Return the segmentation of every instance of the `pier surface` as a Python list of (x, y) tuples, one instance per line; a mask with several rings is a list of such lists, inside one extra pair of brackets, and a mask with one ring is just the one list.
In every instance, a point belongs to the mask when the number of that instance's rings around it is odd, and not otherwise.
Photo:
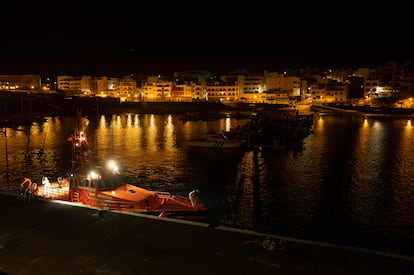
[(207, 224), (189, 222), (178, 220), (98, 210), (66, 203), (37, 199), (28, 201), (17, 195), (0, 193), (0, 274), (186, 274), (198, 275), (205, 274), (353, 274), (414, 274), (414, 258), (368, 250), (262, 234), (223, 227), (212, 227)]

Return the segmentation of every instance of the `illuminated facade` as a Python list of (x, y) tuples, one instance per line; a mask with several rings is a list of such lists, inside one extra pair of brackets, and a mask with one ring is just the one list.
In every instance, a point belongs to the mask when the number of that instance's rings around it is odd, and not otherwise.
[(41, 76), (39, 75), (0, 75), (0, 90), (9, 91), (20, 91), (39, 92), (42, 90), (41, 87)]
[[(256, 103), (289, 104), (298, 100), (315, 101), (319, 103), (327, 103), (362, 102), (366, 105), (372, 99), (392, 97), (396, 93), (404, 93), (407, 97), (412, 98), (414, 94), (414, 76), (412, 63), (405, 63), (398, 68), (393, 62), (393, 66), (384, 66), (376, 69), (362, 68), (355, 70), (328, 70), (320, 71), (316, 69), (287, 72), (278, 72), (266, 71), (262, 74), (251, 74), (244, 70), (213, 75), (208, 71), (191, 71), (177, 72), (172, 76), (165, 76), (155, 75), (137, 78), (132, 75), (121, 78), (82, 76), (58, 76), (57, 80), (53, 86), (55, 90), (51, 89), (50, 83), (54, 83), (47, 77), (49, 85), (42, 86), (40, 75), (0, 75), (0, 90), (4, 91), (45, 92), (58, 92), (70, 96), (96, 96), (120, 98), (121, 101), (149, 101), (180, 102), (203, 101), (227, 103)], [(357, 76), (361, 79), (357, 87), (351, 80)], [(360, 92), (355, 94), (355, 86)]]
[(171, 97), (174, 85), (175, 85), (173, 81), (169, 81), (156, 79), (152, 78), (148, 78), (148, 81), (144, 82), (143, 87), (142, 85), (143, 91), (143, 97), (145, 101), (172, 101)]
[(70, 96), (91, 95), (91, 91), (90, 80), (93, 78), (90, 76), (58, 76), (57, 79), (57, 89), (63, 92), (65, 95)]
[(239, 87), (237, 82), (224, 82), (217, 80), (216, 81), (212, 81), (208, 82), (206, 87), (207, 93), (207, 101), (212, 102), (219, 102), (224, 103), (229, 102), (237, 102), (239, 99)]
[(140, 101), (141, 99), (141, 95), (137, 87), (137, 83), (136, 82), (132, 77), (128, 76), (125, 76), (119, 80), (116, 86), (115, 84), (115, 91), (116, 97), (120, 98), (121, 103), (122, 102), (131, 101)]
[(314, 83), (308, 87), (308, 92), (311, 98), (312, 102), (321, 103), (343, 103), (347, 101), (349, 97), (349, 85), (341, 83), (334, 81), (329, 81), (322, 83)]

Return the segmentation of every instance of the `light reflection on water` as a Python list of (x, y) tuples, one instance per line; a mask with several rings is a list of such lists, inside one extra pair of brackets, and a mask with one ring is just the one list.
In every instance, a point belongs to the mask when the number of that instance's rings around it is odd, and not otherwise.
[[(228, 118), (214, 121), (182, 122), (177, 115), (123, 114), (90, 119), (86, 132), (93, 149), (102, 156), (115, 158), (122, 166), (124, 174), (129, 182), (146, 188), (167, 191), (184, 195), (197, 186), (201, 191), (201, 198), (211, 210), (209, 222), (215, 225), (224, 225), (280, 235), (332, 242), (414, 255), (414, 164), (414, 129), (410, 121), (399, 119), (365, 120), (359, 116), (315, 116), (314, 133), (305, 139), (305, 147), (302, 152), (274, 151), (218, 150), (187, 148), (186, 141), (210, 130), (220, 132), (246, 122)], [(70, 144), (67, 140), (76, 127), (76, 119), (67, 117), (52, 117), (45, 123), (33, 125), (30, 129), (7, 129), (8, 162), (6, 168), (5, 155), (0, 164), (1, 179), (0, 184), (3, 189), (16, 189), (24, 177), (28, 176), (38, 182), (43, 175), (55, 178), (63, 175), (70, 166)], [(5, 152), (6, 140), (4, 134), (0, 136), (0, 151)], [(7, 169), (10, 177), (4, 177)]]

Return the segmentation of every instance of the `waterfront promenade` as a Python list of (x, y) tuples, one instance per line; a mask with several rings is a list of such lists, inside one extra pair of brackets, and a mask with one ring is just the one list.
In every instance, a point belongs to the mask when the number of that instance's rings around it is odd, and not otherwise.
[[(170, 219), (97, 210), (73, 204), (39, 199), (25, 200), (16, 194), (0, 193), (0, 274), (185, 274), (353, 274), (414, 274), (414, 258), (411, 257), (308, 241), (243, 231), (222, 227), (212, 227), (207, 224), (182, 221)], [(279, 248), (280, 239), (285, 246)]]

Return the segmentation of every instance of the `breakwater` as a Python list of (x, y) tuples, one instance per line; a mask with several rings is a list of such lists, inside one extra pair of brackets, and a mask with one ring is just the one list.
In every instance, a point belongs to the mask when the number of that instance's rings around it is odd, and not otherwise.
[(77, 96), (69, 97), (59, 94), (52, 94), (48, 93), (40, 94), (32, 94), (24, 92), (2, 92), (0, 95), (0, 126), (4, 127), (19, 124), (31, 123), (39, 119), (49, 116), (71, 116), (76, 115), (80, 110), (84, 115), (91, 116), (109, 115), (128, 112), (135, 113), (177, 114), (182, 114), (192, 112), (212, 112), (231, 111), (233, 108), (224, 104), (207, 102), (120, 102), (120, 98), (82, 97)]

